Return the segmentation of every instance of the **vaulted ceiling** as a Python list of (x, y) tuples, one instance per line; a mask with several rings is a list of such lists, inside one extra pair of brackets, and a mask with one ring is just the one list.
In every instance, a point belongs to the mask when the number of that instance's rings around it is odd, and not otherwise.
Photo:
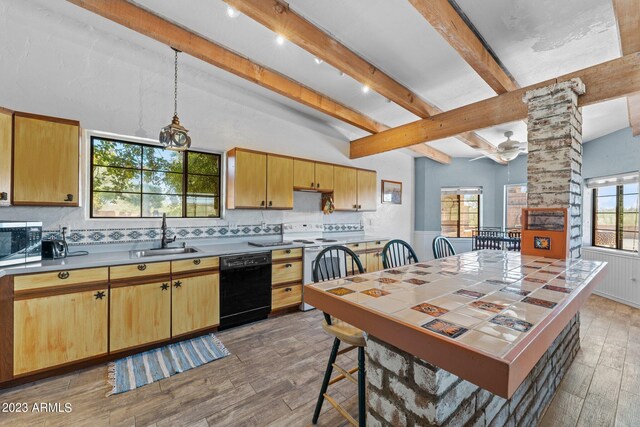
[[(435, 29), (420, 6), (425, 0), (325, 0), (321, 1), (289, 0), (290, 9), (309, 21), (430, 105), (445, 111), (496, 96), (495, 84), (490, 85), (451, 44), (444, 28)], [(527, 0), (458, 0), (450, 4), (484, 43), (512, 81), (521, 87), (620, 57), (622, 48), (612, 0), (541, 0), (534, 2)], [(313, 54), (291, 42), (276, 43), (276, 33), (243, 13), (233, 18), (227, 14), (228, 5), (221, 0), (191, 0), (184, 2), (169, 0), (136, 0), (137, 4), (187, 29), (228, 48), (253, 61), (280, 73), (386, 126), (393, 127), (416, 121), (420, 117), (372, 90), (363, 93), (362, 84), (326, 62), (317, 63)], [(272, 98), (291, 108), (337, 129), (350, 141), (370, 134), (365, 131), (193, 58), (187, 58), (184, 62), (240, 87), (253, 91), (256, 95)], [(621, 98), (584, 107), (584, 141), (630, 126), (626, 100)], [(132, 42), (171, 55), (160, 43), (67, 3), (62, 7), (64, 13), (76, 15), (82, 20)], [(513, 130), (517, 139), (526, 140), (526, 125), (522, 122), (514, 122), (476, 131), (477, 135), (495, 146), (504, 140), (503, 132)], [(480, 152), (459, 139), (451, 137), (427, 143), (431, 147), (453, 157), (472, 157)]]

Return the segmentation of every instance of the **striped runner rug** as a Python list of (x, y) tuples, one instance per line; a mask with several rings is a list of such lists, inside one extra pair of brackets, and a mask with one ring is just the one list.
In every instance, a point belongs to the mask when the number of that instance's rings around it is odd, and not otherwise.
[(227, 356), (231, 354), (214, 334), (204, 336), (172, 344), (142, 353), (131, 356), (109, 363), (108, 368), (108, 381), (112, 388), (106, 396), (125, 392), (199, 366)]

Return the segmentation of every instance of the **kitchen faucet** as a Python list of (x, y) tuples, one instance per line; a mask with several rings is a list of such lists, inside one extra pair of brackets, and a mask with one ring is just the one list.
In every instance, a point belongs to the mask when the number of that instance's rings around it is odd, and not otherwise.
[(166, 213), (163, 213), (162, 224), (161, 228), (162, 232), (161, 247), (163, 249), (167, 248), (169, 243), (175, 242), (177, 236), (175, 235), (174, 234), (173, 238), (168, 239), (167, 236), (167, 228), (166, 217)]

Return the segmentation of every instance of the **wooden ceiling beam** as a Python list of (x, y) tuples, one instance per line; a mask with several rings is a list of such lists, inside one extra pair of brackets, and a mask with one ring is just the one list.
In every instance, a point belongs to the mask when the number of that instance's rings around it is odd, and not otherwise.
[[(292, 42), (332, 66), (350, 76), (360, 83), (368, 86), (386, 98), (421, 118), (426, 118), (442, 112), (439, 108), (422, 99), (415, 93), (361, 57), (329, 34), (289, 8), (288, 4), (280, 0), (223, 0), (230, 6)], [(456, 136), (465, 144), (489, 154), (495, 152), (495, 147), (480, 136), (472, 133), (467, 133)], [(435, 160), (449, 156), (439, 151), (436, 158), (429, 157)], [(420, 147), (422, 153), (434, 150), (425, 150)]]
[(415, 152), (430, 159), (442, 164), (451, 164), (451, 157), (445, 153), (425, 144), (418, 144), (413, 146), (409, 147), (410, 150)]
[[(172, 47), (201, 60), (275, 92), (281, 95), (373, 134), (388, 129), (387, 126), (308, 87), (280, 73), (253, 62), (247, 58), (147, 10), (125, 0), (68, 0), (69, 2), (164, 44)], [(430, 154), (435, 161), (440, 161), (447, 155), (433, 148)]]
[(254, 62), (245, 57), (176, 24), (143, 8), (123, 0), (68, 0), (69, 2), (155, 40), (268, 89), (302, 104), (366, 131), (374, 133), (387, 129), (385, 125), (298, 82), (282, 74)]
[[(617, 22), (620, 40), (622, 56), (640, 51), (640, 3), (636, 0), (613, 0), (613, 6)], [(627, 97), (627, 102), (630, 125), (634, 136), (640, 135), (640, 92)]]
[(414, 7), (431, 25), (462, 57), (497, 94), (505, 93), (519, 88), (518, 84), (505, 71), (488, 50), (483, 43), (451, 4), (446, 0), (409, 0)]
[(586, 93), (578, 98), (579, 106), (585, 106), (629, 95), (640, 91), (640, 53), (634, 53), (625, 56), (552, 79), (532, 85), (436, 115), (353, 141), (350, 146), (350, 158), (357, 158), (415, 145), (501, 124), (525, 119), (527, 115), (527, 106), (521, 99), (527, 91), (576, 78), (582, 79), (586, 88)]

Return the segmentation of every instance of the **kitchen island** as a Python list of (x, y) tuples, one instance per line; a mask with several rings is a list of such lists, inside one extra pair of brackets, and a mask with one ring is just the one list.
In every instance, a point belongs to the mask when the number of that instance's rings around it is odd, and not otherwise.
[(601, 281), (606, 272), (606, 263), (581, 260), (557, 260), (523, 255), (519, 253), (485, 250), (309, 286), (304, 297), (312, 305), (367, 332), (367, 425), (464, 425), (468, 423), (483, 425), (531, 425), (537, 423), (579, 348), (579, 311), (597, 283)]

